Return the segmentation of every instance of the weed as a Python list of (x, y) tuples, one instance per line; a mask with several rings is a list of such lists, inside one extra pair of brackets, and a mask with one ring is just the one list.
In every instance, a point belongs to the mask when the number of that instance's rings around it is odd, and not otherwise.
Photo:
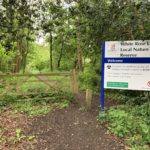
[(142, 150), (146, 150), (147, 146), (144, 146), (150, 144), (150, 123), (149, 116), (150, 108), (148, 103), (144, 103), (146, 104), (139, 106), (138, 105), (134, 107), (128, 106), (126, 106), (115, 109), (114, 108), (109, 110), (105, 113), (104, 114), (100, 114), (97, 118), (97, 120), (103, 123), (104, 122), (106, 122), (108, 128), (111, 132), (119, 137), (129, 138), (128, 139), (128, 143), (133, 149), (131, 150), (138, 150), (138, 149)]
[[(8, 95), (4, 97), (0, 100), (0, 110), (8, 107), (13, 109), (16, 111), (22, 112), (27, 114), (28, 115), (32, 117), (35, 116), (45, 115), (51, 111), (52, 111), (52, 107), (54, 103), (55, 104), (57, 105), (57, 108), (62, 109), (68, 107), (70, 103), (74, 102), (74, 99), (72, 95), (68, 92), (61, 91), (57, 91), (53, 89), (54, 90), (48, 91), (50, 92), (46, 94), (40, 93), (42, 94), (32, 95), (31, 95), (29, 99), (25, 99), (25, 97), (23, 96), (8, 96)], [(37, 89), (40, 91), (41, 88)]]
[(22, 140), (29, 140), (30, 141), (35, 139), (35, 136), (27, 136), (23, 135), (22, 130), (19, 128), (17, 128), (16, 131), (16, 135), (13, 139), (14, 143), (20, 142)]
[(34, 116), (45, 115), (51, 111), (51, 110), (48, 106), (44, 105), (40, 106), (41, 105), (36, 105), (31, 101), (27, 101), (25, 102), (14, 103), (16, 104), (12, 105), (12, 108), (21, 112), (23, 112), (29, 115), (30, 116)]
[(55, 106), (59, 109), (63, 109), (68, 107), (70, 103), (70, 102), (66, 100), (63, 102), (55, 104), (57, 105)]
[(23, 135), (22, 134), (22, 130), (19, 128), (17, 128), (16, 131), (16, 136), (14, 138), (14, 143), (19, 142), (26, 137)]

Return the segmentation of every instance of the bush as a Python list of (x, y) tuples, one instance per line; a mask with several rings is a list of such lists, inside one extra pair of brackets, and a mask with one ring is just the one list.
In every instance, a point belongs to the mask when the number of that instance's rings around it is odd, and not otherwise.
[(87, 88), (91, 89), (94, 89), (94, 91), (99, 91), (100, 76), (100, 75), (96, 73), (97, 72), (93, 69), (92, 65), (88, 64), (90, 65), (86, 66), (83, 72), (79, 74), (79, 79), (81, 84), (80, 84), (82, 89), (89, 89)]
[(108, 110), (105, 114), (99, 115), (97, 119), (101, 122), (102, 119), (102, 122), (107, 122), (107, 126), (110, 132), (118, 136), (119, 137), (123, 137), (127, 138), (129, 142), (128, 143), (133, 149), (136, 147), (144, 147), (143, 150), (147, 147), (148, 144), (150, 144), (150, 119), (149, 121), (150, 115), (150, 105), (147, 103), (144, 104), (138, 107), (138, 105), (134, 107), (126, 105), (127, 106), (117, 108), (116, 110), (115, 108)]
[(147, 102), (148, 100), (148, 92), (138, 91), (122, 90), (117, 90), (107, 89), (106, 92), (106, 96), (112, 99), (116, 100), (125, 104), (134, 106), (137, 105), (141, 105)]
[(1, 46), (1, 43), (0, 45), (0, 65), (1, 63), (0, 68), (0, 72), (9, 72), (13, 70), (12, 62), (14, 62), (15, 56), (15, 52), (13, 51), (6, 52), (6, 49), (5, 51), (4, 47)]
[[(30, 95), (30, 97), (28, 100), (26, 97), (22, 96), (5, 96), (1, 98), (0, 103), (0, 110), (3, 110), (3, 108), (8, 108), (8, 107), (18, 111), (23, 112), (29, 115), (29, 116), (33, 116), (44, 115), (46, 114), (53, 109), (53, 105), (54, 106), (57, 108), (64, 109), (62, 108), (68, 107), (70, 103), (74, 102), (74, 99), (71, 93), (66, 92), (62, 91), (61, 91), (52, 90), (48, 92), (50, 93), (44, 94), (38, 94)], [(40, 87), (39, 89), (41, 89)], [(37, 88), (36, 90), (38, 90)]]

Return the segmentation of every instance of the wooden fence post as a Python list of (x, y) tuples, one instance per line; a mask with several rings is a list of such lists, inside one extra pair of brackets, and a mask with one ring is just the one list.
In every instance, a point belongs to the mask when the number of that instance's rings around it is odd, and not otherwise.
[(150, 92), (148, 92), (148, 102), (150, 106)]
[(91, 108), (92, 98), (92, 90), (88, 89), (86, 91), (86, 108), (89, 109)]
[(75, 68), (72, 72), (71, 77), (71, 88), (72, 94), (78, 94), (79, 93), (79, 89), (78, 76), (76, 71)]

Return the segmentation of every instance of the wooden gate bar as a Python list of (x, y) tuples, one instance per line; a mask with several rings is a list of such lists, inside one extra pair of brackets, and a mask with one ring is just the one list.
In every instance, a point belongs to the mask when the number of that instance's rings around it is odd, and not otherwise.
[[(19, 94), (13, 93), (15, 94), (10, 93), (12, 94), (0, 94), (0, 96), (29, 96), (43, 94), (50, 94), (50, 92), (40, 92), (42, 93), (39, 92), (35, 93), (37, 92), (33, 93), (29, 93)], [(52, 92), (55, 94), (56, 93), (57, 94), (59, 92)]]
[(0, 77), (16, 77), (29, 76), (69, 76), (72, 74), (69, 72), (65, 72), (67, 73), (52, 73), (38, 74), (0, 74)]
[[(0, 84), (12, 84), (21, 83), (25, 83), (32, 82), (30, 83), (38, 82), (42, 82), (38, 80), (34, 80), (24, 81), (26, 80), (22, 81), (20, 80), (18, 81), (13, 82), (15, 81), (11, 82), (3, 81), (0, 81)], [(55, 80), (49, 79), (51, 80), (42, 80), (45, 82), (54, 82), (63, 81), (59, 79), (57, 80)]]
[[(67, 77), (71, 77), (71, 80), (70, 84), (72, 88), (71, 92), (74, 94), (78, 94), (78, 78), (77, 73), (74, 69), (73, 72), (67, 72), (55, 73), (57, 72), (48, 73), (30, 74), (11, 74), (13, 73), (7, 74), (0, 74), (0, 85), (4, 85), (4, 87), (0, 88), (0, 96), (21, 96), (28, 96), (38, 94), (47, 94), (51, 93), (46, 90), (47, 89), (51, 89), (51, 88), (55, 90), (63, 91), (64, 87), (63, 89), (64, 84), (65, 86), (69, 84), (68, 80), (70, 79), (70, 78)], [(24, 89), (23, 85), (27, 85), (25, 84), (22, 83), (37, 83), (35, 82), (46, 84), (44, 85), (48, 87), (46, 87), (45, 92), (39, 93), (41, 92), (34, 93), (36, 92), (36, 86), (38, 89), (38, 85), (34, 85), (35, 91), (31, 92), (32, 91), (28, 91), (30, 87), (31, 86), (32, 88), (32, 85), (28, 85), (24, 88), (27, 88), (27, 90), (24, 94)], [(60, 75), (60, 78), (53, 79), (47, 77), (59, 77)], [(13, 81), (13, 77), (16, 77), (16, 80)], [(7, 81), (7, 79), (12, 79), (12, 81)], [(17, 77), (21, 77), (22, 78), (17, 78)], [(67, 80), (66, 82), (65, 84), (65, 80)], [(6, 82), (5, 80), (6, 78)], [(68, 88), (67, 90), (69, 90)]]

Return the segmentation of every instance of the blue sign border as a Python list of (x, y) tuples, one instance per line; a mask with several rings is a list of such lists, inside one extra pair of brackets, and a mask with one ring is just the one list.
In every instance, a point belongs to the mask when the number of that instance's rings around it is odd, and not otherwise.
[(100, 94), (101, 92), (100, 98), (101, 110), (103, 113), (104, 109), (104, 104), (105, 106), (104, 101), (105, 97), (104, 90), (104, 70), (105, 56), (105, 41), (103, 41), (102, 48), (102, 58), (101, 71), (101, 86), (100, 91), (101, 89)]
[(132, 59), (126, 58), (105, 58), (105, 43), (107, 42), (103, 41), (102, 46), (102, 59), (101, 63), (102, 61), (101, 68), (101, 83), (100, 94), (101, 92), (100, 99), (100, 103), (101, 111), (104, 112), (105, 99), (105, 95), (104, 91), (105, 93), (104, 85), (105, 69), (105, 63), (132, 63), (130, 64), (135, 63), (139, 64), (138, 63), (142, 64), (143, 62), (143, 64), (146, 63), (150, 63), (150, 57), (135, 57), (137, 58), (132, 57)]
[(150, 63), (150, 57), (141, 57), (143, 58), (138, 57), (136, 58), (131, 58), (133, 59), (129, 58), (104, 58), (104, 63), (118, 63), (116, 64), (123, 63), (131, 63), (129, 64), (134, 63), (138, 63), (142, 64), (147, 63), (145, 64)]

